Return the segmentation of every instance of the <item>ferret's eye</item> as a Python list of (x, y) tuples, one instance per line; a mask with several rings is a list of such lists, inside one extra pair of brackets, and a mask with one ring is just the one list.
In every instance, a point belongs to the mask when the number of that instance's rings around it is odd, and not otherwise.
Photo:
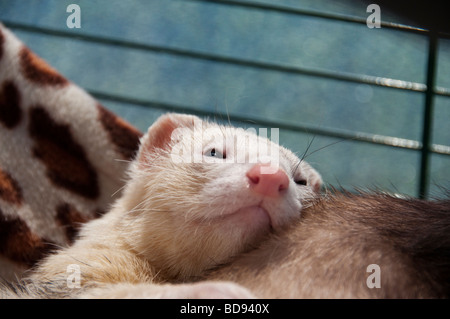
[(303, 179), (298, 179), (300, 180), (295, 180), (295, 183), (298, 185), (306, 186), (307, 184), (307, 180)]
[(222, 159), (226, 158), (224, 154), (221, 153), (221, 152), (214, 148), (211, 149), (207, 151), (206, 151), (205, 155), (207, 156), (214, 157)]

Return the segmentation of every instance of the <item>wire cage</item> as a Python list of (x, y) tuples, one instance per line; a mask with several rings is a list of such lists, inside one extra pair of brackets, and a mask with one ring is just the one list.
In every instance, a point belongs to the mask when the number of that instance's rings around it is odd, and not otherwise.
[(66, 9), (73, 1), (44, 1), (30, 3), (0, 0), (0, 21), (13, 30), (29, 46), (70, 79), (85, 89), (109, 108), (144, 131), (159, 114), (169, 111), (189, 113), (232, 122), (237, 125), (280, 129), (280, 143), (303, 156), (321, 172), (326, 183), (346, 187), (379, 188), (393, 192), (425, 198), (438, 195), (450, 187), (450, 132), (450, 35), (442, 31), (417, 27), (409, 20), (404, 21), (381, 5), (380, 25), (369, 27), (368, 3), (363, 1), (281, 1), (181, 0), (161, 1), (77, 1), (81, 11), (81, 24), (79, 28), (69, 28), (66, 19), (69, 14)]

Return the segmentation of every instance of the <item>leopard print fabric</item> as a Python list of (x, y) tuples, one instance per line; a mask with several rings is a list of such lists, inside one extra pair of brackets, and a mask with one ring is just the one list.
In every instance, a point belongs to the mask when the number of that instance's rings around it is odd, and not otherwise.
[(118, 194), (123, 184), (128, 160), (132, 159), (138, 146), (142, 133), (108, 110), (83, 90), (69, 81), (28, 48), (9, 30), (0, 23), (0, 277), (5, 280), (12, 280), (34, 265), (44, 256), (57, 247), (70, 245), (76, 237), (80, 225), (103, 214)]

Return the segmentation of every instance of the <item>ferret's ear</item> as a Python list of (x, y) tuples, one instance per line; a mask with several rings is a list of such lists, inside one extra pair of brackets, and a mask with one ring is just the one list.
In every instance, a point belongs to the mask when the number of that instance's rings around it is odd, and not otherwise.
[(171, 138), (173, 131), (178, 128), (193, 128), (196, 121), (201, 121), (201, 119), (195, 116), (175, 113), (168, 113), (159, 117), (149, 128), (146, 134), (141, 139), (140, 147), (138, 155), (138, 160), (140, 161), (145, 160), (146, 155), (153, 153), (158, 149), (163, 149), (167, 150), (170, 146)]
[(316, 173), (311, 179), (310, 183), (312, 188), (315, 193), (319, 194), (321, 191), (321, 190), (323, 183), (322, 177), (316, 171)]

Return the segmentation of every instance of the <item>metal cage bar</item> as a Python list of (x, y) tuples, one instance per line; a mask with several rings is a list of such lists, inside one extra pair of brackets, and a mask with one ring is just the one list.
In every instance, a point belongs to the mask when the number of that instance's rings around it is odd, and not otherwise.
[(435, 86), (436, 70), (436, 66), (438, 47), (438, 37), (436, 32), (430, 31), (429, 37), (427, 71), (425, 99), (423, 122), (423, 126), (421, 154), (419, 188), (418, 193), (420, 198), (426, 198), (428, 194), (429, 184), (429, 178), (430, 154), (431, 150), (430, 148), (432, 139), (431, 132), (432, 134), (433, 111), (434, 94), (433, 89)]

